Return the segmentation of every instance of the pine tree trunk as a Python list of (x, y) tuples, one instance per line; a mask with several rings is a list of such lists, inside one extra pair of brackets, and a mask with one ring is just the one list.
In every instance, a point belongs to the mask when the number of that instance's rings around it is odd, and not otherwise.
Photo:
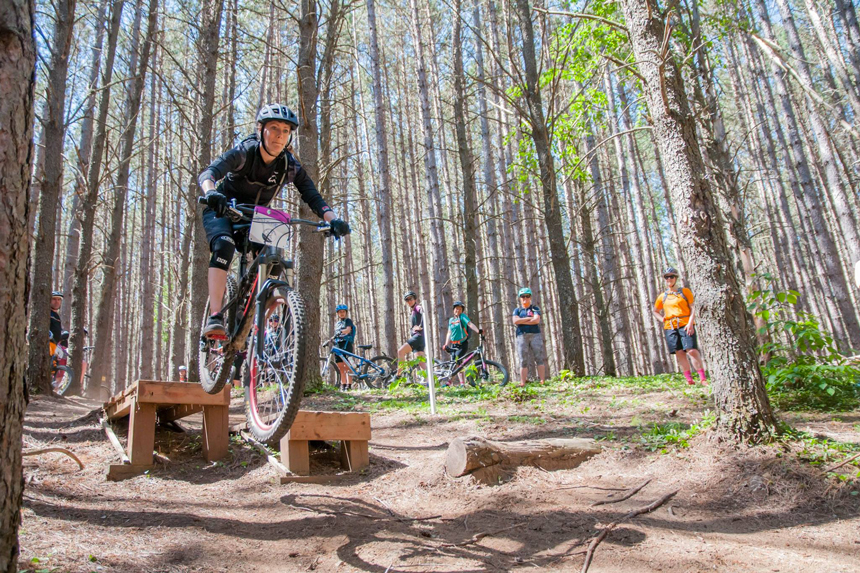
[[(113, 72), (117, 41), (125, 0), (116, 0), (112, 6), (110, 24), (108, 35), (108, 46), (103, 68), (101, 96), (96, 124), (96, 134), (93, 141), (87, 178), (86, 194), (81, 202), (81, 215), (80, 250), (74, 274), (71, 302), (72, 307), (69, 348), (73, 372), (82, 372), (83, 349), (85, 345), (83, 329), (89, 316), (87, 312), (90, 298), (89, 279), (90, 268), (93, 251), (95, 214), (101, 180), (101, 170), (107, 137), (107, 116), (110, 106)], [(78, 390), (79, 381), (75, 379), (69, 391)], [(91, 388), (86, 392), (95, 392)], [(89, 329), (92, 335), (92, 324)]]
[[(124, 122), (121, 142), (120, 161), (116, 178), (114, 200), (111, 218), (111, 229), (108, 240), (108, 247), (103, 259), (104, 281), (95, 326), (95, 338), (93, 354), (92, 378), (98, 386), (101, 383), (113, 384), (109, 381), (112, 365), (111, 355), (108, 348), (112, 335), (111, 330), (114, 316), (118, 274), (121, 261), (120, 254), (121, 240), (124, 223), (126, 200), (128, 193), (131, 160), (134, 149), (134, 141), (151, 49), (157, 24), (158, 0), (149, 0), (148, 25), (146, 35), (139, 56), (137, 52), (140, 45), (140, 21), (144, 6), (139, 5), (135, 20), (131, 48), (130, 69), (135, 70), (123, 109)], [(105, 400), (109, 396), (99, 396)], [(89, 391), (90, 397), (96, 397)]]
[(48, 94), (45, 106), (46, 115), (42, 119), (45, 147), (42, 153), (44, 160), (44, 177), (40, 191), (35, 240), (33, 245), (30, 283), (31, 287), (28, 310), (29, 318), (27, 332), (29, 348), (28, 378), (31, 388), (39, 393), (51, 395), (52, 391), (50, 381), (50, 355), (46, 350), (50, 332), (50, 305), (53, 283), (53, 263), (57, 222), (57, 206), (59, 202), (63, 177), (64, 157), (63, 151), (66, 129), (65, 106), (69, 56), (75, 18), (76, 0), (59, 0), (56, 4), (56, 16), (52, 37), (50, 70), (48, 74)]
[(564, 329), (563, 336), (564, 345), (562, 367), (569, 370), (578, 376), (584, 375), (584, 362), (582, 350), (582, 340), (579, 328), (579, 311), (570, 271), (570, 264), (564, 237), (557, 190), (554, 160), (551, 150), (550, 135), (545, 121), (542, 101), (538, 86), (538, 74), (535, 56), (535, 46), (530, 9), (528, 0), (517, 0), (518, 15), (523, 33), (523, 58), (527, 86), (525, 93), (529, 111), (529, 121), (538, 158), (546, 226), (550, 245), (550, 253), (559, 296), (559, 311), (567, 318), (569, 327)]
[[(368, 0), (367, 4), (370, 33), (370, 55), (374, 87), (374, 112), (376, 124), (376, 140), (380, 178), (377, 194), (377, 218), (379, 227), (382, 259), (383, 305), (383, 315), (388, 319), (394, 316), (394, 303), (395, 297), (393, 279), (394, 275), (391, 230), (391, 189), (387, 135), (383, 103), (383, 89), (381, 73), (381, 56), (378, 45), (378, 36), (375, 10), (376, 6), (375, 0)], [(396, 341), (394, 329), (385, 329), (385, 337), (381, 351), (390, 356), (396, 356)]]
[(0, 127), (0, 217), (0, 317), (0, 572), (14, 573), (18, 571), (19, 544), (18, 539), (23, 498), (22, 451), (23, 418), (26, 406), (25, 387), (27, 373), (26, 306), (20, 302), (28, 299), (29, 283), (28, 264), (30, 253), (29, 228), (21, 223), (28, 220), (30, 176), (34, 150), (33, 141), (35, 69), (37, 55), (33, 28), (35, 8), (34, 1), (10, 0), (0, 12)]
[(81, 218), (83, 217), (81, 210), (82, 199), (87, 189), (87, 176), (91, 155), (96, 101), (108, 0), (101, 0), (94, 27), (96, 36), (91, 52), (90, 63), (89, 87), (82, 117), (80, 142), (78, 146), (78, 158), (68, 231), (63, 269), (63, 292), (68, 296), (61, 310), (61, 318), (64, 325), (70, 325), (72, 304), (70, 295), (73, 287), (75, 265), (78, 261), (80, 246)]
[(746, 309), (742, 289), (731, 265), (723, 226), (705, 170), (695, 131), (695, 119), (690, 110), (681, 74), (671, 52), (661, 58), (664, 28), (660, 15), (652, 12), (647, 0), (622, 0), (621, 3), (639, 70), (644, 79), (646, 99), (660, 150), (670, 168), (667, 173), (673, 199), (680, 216), (681, 247), (692, 272), (691, 281), (697, 296), (698, 328), (707, 344), (704, 350), (712, 376), (712, 386), (719, 415), (718, 430), (733, 441), (756, 442), (769, 440), (777, 430), (777, 422), (772, 412), (758, 365), (753, 321)]
[[(202, 87), (198, 104), (196, 128), (196, 137), (198, 152), (197, 173), (203, 172), (212, 161), (212, 138), (215, 115), (216, 86), (220, 40), (220, 32), (224, 0), (206, 0), (202, 6), (200, 33), (198, 40), (198, 82)], [(200, 334), (199, 327), (203, 322), (208, 292), (208, 272), (209, 248), (195, 196), (204, 194), (195, 179), (190, 188), (198, 190), (189, 199), (189, 213), (198, 215), (194, 227), (191, 264), (190, 321), (187, 338), (187, 369), (189, 381), (198, 381), (198, 342)]]

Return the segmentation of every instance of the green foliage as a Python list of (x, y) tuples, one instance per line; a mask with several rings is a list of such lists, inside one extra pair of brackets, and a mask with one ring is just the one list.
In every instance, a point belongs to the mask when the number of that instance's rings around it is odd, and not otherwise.
[[(831, 335), (827, 333), (814, 315), (796, 308), (800, 295), (797, 291), (778, 292), (770, 288), (752, 292), (747, 297), (748, 309), (766, 323), (757, 333), (768, 335), (769, 341), (760, 347), (760, 352), (769, 358), (763, 369), (769, 395), (778, 407), (789, 410), (806, 409), (832, 411), (850, 410), (860, 405), (860, 367), (846, 360)], [(761, 275), (769, 287), (773, 279), (771, 275)]]
[[(781, 442), (798, 444), (802, 447), (796, 454), (798, 459), (811, 465), (829, 467), (860, 451), (860, 444), (848, 442), (842, 442), (785, 427), (780, 437)], [(853, 479), (860, 481), (860, 458), (844, 466), (842, 471), (854, 472), (853, 476), (842, 473), (832, 473), (828, 474), (844, 481)]]
[(705, 411), (703, 418), (689, 427), (679, 422), (670, 422), (652, 425), (649, 429), (641, 435), (641, 442), (648, 451), (658, 451), (665, 454), (669, 452), (670, 448), (687, 448), (691, 439), (713, 425), (716, 421), (716, 415), (710, 411)]

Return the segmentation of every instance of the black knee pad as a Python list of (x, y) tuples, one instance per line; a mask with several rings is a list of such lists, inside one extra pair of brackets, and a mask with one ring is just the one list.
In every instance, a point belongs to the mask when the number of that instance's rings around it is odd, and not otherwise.
[(224, 270), (228, 270), (235, 251), (235, 244), (232, 237), (225, 235), (219, 235), (210, 242), (210, 249), (212, 254), (208, 268), (216, 268)]

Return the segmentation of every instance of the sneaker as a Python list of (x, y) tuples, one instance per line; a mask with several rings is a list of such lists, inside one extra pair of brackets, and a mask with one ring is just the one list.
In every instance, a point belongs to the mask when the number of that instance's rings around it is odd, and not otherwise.
[(224, 324), (223, 315), (219, 313), (210, 316), (202, 333), (203, 337), (210, 339), (216, 339), (223, 340), (227, 338), (227, 333)]

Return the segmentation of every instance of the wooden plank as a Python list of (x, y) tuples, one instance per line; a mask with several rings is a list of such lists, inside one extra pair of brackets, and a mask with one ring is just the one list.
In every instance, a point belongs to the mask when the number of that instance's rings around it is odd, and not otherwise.
[(243, 421), (243, 422), (230, 425), (229, 428), (230, 433), (240, 433), (248, 430), (249, 428), (247, 420)]
[(149, 381), (139, 380), (138, 385), (137, 401), (141, 403), (168, 404), (173, 405), (185, 404), (223, 406), (229, 405), (230, 399), (230, 385), (225, 386), (224, 390), (215, 395), (206, 393), (199, 384), (175, 382)]
[(165, 423), (175, 421), (200, 412), (204, 410), (204, 406), (184, 404), (185, 405), (178, 405), (166, 408), (159, 408), (157, 414), (159, 423)]
[(155, 404), (137, 403), (131, 408), (129, 427), (128, 440), (129, 459), (133, 465), (152, 465), (153, 458), (156, 418), (156, 408)]
[(228, 453), (229, 441), (229, 411), (228, 406), (205, 406), (203, 409), (203, 449), (204, 455), (207, 461), (211, 462), (219, 460), (225, 457)]
[(309, 445), (307, 440), (291, 440), (285, 437), (280, 441), (281, 451), (281, 461), (288, 471), (297, 475), (309, 475), (310, 469)]
[(113, 397), (109, 401), (104, 404), (104, 409), (108, 418), (112, 420), (122, 418), (129, 415), (131, 406), (133, 405), (138, 388), (136, 382)]
[(138, 476), (153, 468), (152, 464), (148, 465), (142, 464), (110, 464), (105, 478), (110, 481), (120, 481)]
[(323, 484), (321, 485), (336, 483), (343, 480), (346, 475), (309, 475), (305, 476), (293, 475), (289, 475), (285, 476), (280, 476), (280, 484), (296, 483), (315, 484)]
[(371, 440), (370, 414), (352, 412), (348, 413), (336, 412), (321, 412), (300, 410), (287, 436), (291, 440)]
[(123, 464), (130, 464), (130, 461), (118, 438), (112, 428), (110, 424), (106, 418), (101, 418), (100, 423), (111, 443), (120, 455)]
[(356, 472), (369, 467), (369, 451), (368, 442), (363, 440), (345, 440), (341, 442), (341, 463), (343, 468), (353, 472)]

